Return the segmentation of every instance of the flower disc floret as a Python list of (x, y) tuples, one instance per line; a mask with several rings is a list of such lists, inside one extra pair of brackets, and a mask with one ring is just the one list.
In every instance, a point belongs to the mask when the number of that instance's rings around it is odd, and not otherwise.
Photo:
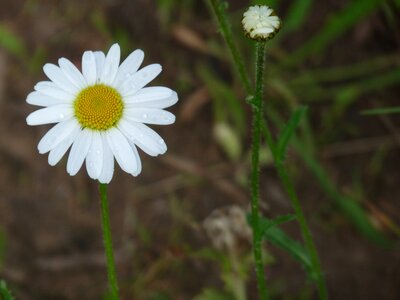
[(255, 5), (257, 6), (252, 6), (243, 14), (242, 24), (246, 35), (252, 39), (259, 40), (267, 40), (272, 38), (279, 31), (281, 24), (280, 18), (275, 15), (273, 10), (267, 6), (263, 6)]
[(74, 102), (74, 110), (76, 118), (83, 128), (87, 128), (102, 131), (107, 130), (117, 125), (122, 116), (124, 107), (121, 95), (113, 88), (103, 84), (95, 84), (97, 85), (90, 86), (84, 89), (79, 93)]

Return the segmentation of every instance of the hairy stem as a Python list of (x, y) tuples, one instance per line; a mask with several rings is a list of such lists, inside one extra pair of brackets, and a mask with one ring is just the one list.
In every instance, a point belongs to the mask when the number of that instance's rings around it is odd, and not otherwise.
[(113, 252), (112, 239), (110, 225), (110, 221), (108, 204), (107, 195), (107, 184), (100, 183), (99, 188), (101, 200), (102, 229), (103, 233), (103, 239), (105, 250), (107, 264), (108, 280), (111, 296), (111, 300), (119, 300), (119, 292), (116, 272)]
[(264, 58), (265, 42), (258, 42), (256, 48), (256, 87), (254, 97), (251, 101), (253, 111), (252, 122), (252, 151), (251, 190), (251, 206), (253, 235), (253, 250), (255, 265), (259, 294), (261, 299), (268, 299), (263, 261), (262, 256), (262, 234), (260, 231), (260, 216), (259, 207), (260, 193), (259, 188), (260, 174), (259, 157), (261, 138), (261, 131), (263, 108), (263, 92)]

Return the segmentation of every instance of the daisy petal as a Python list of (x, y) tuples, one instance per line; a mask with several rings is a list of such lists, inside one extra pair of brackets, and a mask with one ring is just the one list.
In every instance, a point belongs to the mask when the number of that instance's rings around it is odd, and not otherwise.
[(122, 170), (130, 174), (137, 174), (138, 168), (134, 152), (133, 151), (124, 135), (116, 128), (113, 128), (106, 132), (108, 144), (116, 160), (120, 166)]
[(90, 147), (93, 134), (91, 130), (83, 129), (77, 137), (73, 144), (68, 158), (67, 167), (67, 172), (72, 176), (76, 175), (83, 163), (88, 152)]
[(65, 58), (60, 58), (58, 61), (60, 68), (64, 74), (70, 81), (72, 83), (79, 89), (83, 89), (86, 85), (85, 79), (84, 78), (82, 74), (76, 67), (72, 62)]
[(115, 87), (119, 87), (119, 84), (123, 82), (129, 76), (133, 75), (138, 69), (143, 61), (144, 57), (144, 53), (142, 50), (138, 49), (131, 53), (121, 64), (118, 69), (117, 75), (116, 76), (114, 80)]
[(177, 93), (169, 88), (163, 87), (147, 87), (140, 90), (132, 96), (125, 98), (125, 102), (128, 104), (127, 107), (138, 107), (159, 108), (166, 108), (173, 105), (177, 103), (178, 99)]
[(132, 149), (134, 153), (137, 165), (137, 172), (132, 174), (133, 176), (137, 176), (141, 173), (142, 169), (142, 165), (140, 157), (136, 147), (134, 143), (133, 142), (128, 140), (129, 143), (132, 148)]
[(105, 134), (101, 134), (103, 147), (103, 165), (101, 173), (98, 179), (100, 183), (108, 184), (111, 180), (113, 176), (114, 170), (114, 157), (112, 152), (108, 144)]
[(96, 71), (97, 75), (96, 76), (96, 80), (99, 81), (102, 73), (103, 68), (105, 61), (105, 54), (101, 51), (95, 51), (94, 53), (96, 64)]
[(65, 91), (61, 89), (54, 83), (50, 81), (41, 81), (36, 84), (34, 88), (37, 91), (48, 96), (58, 99), (71, 102), (75, 99), (75, 95), (69, 92)]
[(71, 83), (58, 66), (48, 63), (44, 65), (43, 69), (47, 77), (53, 82), (61, 89), (70, 93), (74, 95), (78, 93), (78, 88), (72, 83)]
[(125, 120), (120, 120), (118, 127), (128, 140), (135, 144), (150, 156), (156, 156), (165, 153), (167, 149), (167, 147), (163, 139), (153, 130), (147, 126), (143, 124), (139, 123), (129, 122)]
[(89, 149), (88, 153), (86, 157), (86, 168), (89, 176), (93, 179), (97, 179), (100, 175), (102, 170), (103, 164), (103, 145), (102, 138), (100, 132), (96, 131), (93, 131), (93, 135), (91, 145)]
[(74, 130), (58, 144), (55, 148), (50, 151), (48, 158), (48, 163), (52, 166), (56, 165), (61, 159), (70, 147), (80, 132), (81, 130), (79, 126), (75, 128), (74, 129)]
[(95, 57), (92, 51), (85, 51), (82, 57), (82, 73), (86, 81), (87, 85), (94, 85), (96, 81), (96, 62)]
[(28, 116), (26, 120), (28, 125), (39, 125), (55, 123), (68, 120), (72, 117), (74, 113), (71, 105), (65, 104), (58, 104), (60, 105), (55, 105), (37, 110), (33, 112)]
[(127, 107), (124, 112), (127, 119), (137, 122), (146, 123), (148, 124), (167, 125), (171, 124), (175, 122), (175, 116), (171, 113), (167, 111), (161, 109), (153, 108), (139, 108), (135, 107), (131, 108)]
[(162, 70), (161, 65), (157, 64), (151, 64), (141, 69), (137, 72), (125, 79), (123, 83), (120, 86), (119, 91), (123, 97), (127, 97), (134, 94), (139, 90), (145, 86), (155, 78), (159, 75)]
[(46, 95), (36, 91), (32, 91), (27, 97), (26, 101), (27, 103), (32, 105), (43, 106), (45, 107), (60, 104), (64, 104), (72, 102), (69, 100), (65, 100), (57, 99), (53, 97)]
[(108, 84), (112, 84), (117, 73), (119, 65), (120, 59), (120, 48), (118, 44), (113, 44), (110, 49), (106, 56), (103, 69), (101, 74), (100, 81), (103, 83)]
[(79, 127), (78, 122), (74, 119), (70, 119), (70, 120), (58, 123), (53, 127), (43, 136), (38, 145), (39, 153), (43, 154), (53, 149), (62, 141), (73, 132), (75, 128)]

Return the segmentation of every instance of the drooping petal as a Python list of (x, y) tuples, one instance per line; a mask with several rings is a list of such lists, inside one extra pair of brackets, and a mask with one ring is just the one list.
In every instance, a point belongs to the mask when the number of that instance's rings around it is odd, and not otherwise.
[(72, 62), (65, 58), (60, 58), (58, 61), (60, 68), (64, 74), (70, 81), (70, 82), (74, 84), (77, 88), (82, 89), (86, 86), (86, 82), (82, 74)]
[(58, 99), (63, 100), (66, 102), (71, 102), (75, 99), (75, 95), (60, 88), (54, 83), (50, 81), (41, 81), (36, 84), (34, 88), (36, 91), (40, 92), (45, 95)]
[(94, 85), (96, 82), (97, 77), (95, 54), (91, 51), (85, 51), (82, 57), (82, 73), (86, 81), (87, 85)]
[(128, 76), (120, 86), (118, 90), (124, 98), (134, 94), (150, 82), (159, 75), (162, 70), (161, 65), (157, 64), (151, 64), (141, 69), (137, 72), (130, 76)]
[(74, 129), (74, 130), (58, 144), (55, 148), (51, 150), (48, 157), (48, 161), (49, 165), (53, 166), (57, 164), (61, 159), (70, 147), (75, 140), (76, 138), (79, 134), (81, 130), (79, 126), (75, 128)]
[(45, 107), (60, 104), (72, 103), (70, 102), (72, 101), (68, 100), (56, 99), (56, 98), (46, 95), (40, 92), (34, 91), (27, 96), (26, 102), (28, 103), (28, 104)]
[(105, 61), (105, 54), (101, 51), (95, 51), (94, 53), (96, 64), (96, 81), (99, 81), (101, 76)]
[(137, 165), (137, 172), (132, 174), (133, 176), (137, 176), (141, 173), (142, 169), (142, 165), (140, 157), (137, 149), (134, 143), (133, 142), (128, 140), (129, 143), (132, 148), (132, 149), (134, 153)]
[(61, 89), (73, 95), (77, 94), (79, 90), (65, 75), (58, 66), (48, 63), (44, 65), (43, 69), (47, 77), (53, 82)]
[(53, 149), (54, 148), (74, 131), (75, 128), (79, 127), (79, 125), (75, 118), (69, 119), (71, 120), (61, 122), (57, 124), (53, 127), (43, 136), (38, 145), (39, 153), (43, 154)]
[(67, 167), (67, 172), (72, 176), (76, 175), (83, 163), (85, 159), (90, 147), (93, 134), (91, 130), (87, 129), (83, 129), (77, 137), (73, 144), (68, 158)]
[(67, 104), (58, 104), (60, 105), (55, 105), (40, 109), (33, 112), (29, 115), (26, 120), (28, 125), (39, 125), (55, 123), (68, 120), (73, 117), (74, 112), (72, 106)]
[(178, 99), (177, 93), (169, 88), (163, 87), (147, 87), (142, 89), (132, 96), (126, 97), (124, 100), (128, 107), (137, 107), (158, 108), (166, 108), (173, 105), (177, 103)]
[(108, 144), (116, 160), (120, 166), (122, 170), (130, 174), (137, 174), (138, 166), (136, 160), (135, 155), (126, 138), (117, 128), (112, 128), (105, 133), (107, 137)]
[(101, 173), (98, 179), (100, 183), (108, 184), (111, 180), (113, 176), (114, 170), (114, 156), (108, 144), (106, 136), (104, 133), (101, 133), (103, 148), (103, 165)]
[(130, 120), (137, 122), (146, 123), (148, 124), (167, 125), (171, 124), (175, 122), (175, 116), (171, 113), (167, 111), (161, 109), (153, 108), (139, 108), (135, 107), (131, 108), (127, 107), (124, 112), (125, 117)]
[(105, 84), (111, 84), (114, 80), (118, 70), (120, 59), (120, 48), (118, 44), (113, 44), (110, 49), (105, 59), (104, 65), (100, 79), (101, 82)]
[(144, 53), (141, 49), (137, 49), (128, 56), (122, 63), (119, 67), (117, 74), (114, 80), (114, 86), (119, 87), (121, 83), (130, 76), (132, 76), (139, 68), (144, 58)]
[(153, 130), (144, 124), (131, 122), (123, 119), (118, 123), (118, 127), (128, 140), (132, 141), (135, 144), (140, 148), (146, 153), (151, 156), (156, 156), (165, 153), (167, 149), (167, 147), (163, 139)]
[(100, 132), (96, 131), (93, 131), (93, 135), (91, 145), (89, 149), (88, 153), (86, 157), (86, 168), (89, 176), (93, 179), (98, 179), (101, 173), (103, 166), (103, 143), (102, 138)]

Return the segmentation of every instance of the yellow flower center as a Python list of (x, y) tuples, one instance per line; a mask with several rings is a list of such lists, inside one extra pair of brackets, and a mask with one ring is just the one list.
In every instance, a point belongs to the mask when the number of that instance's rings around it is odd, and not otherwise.
[(116, 89), (102, 84), (95, 84), (97, 85), (90, 86), (84, 89), (79, 93), (74, 102), (74, 109), (75, 115), (82, 127), (102, 131), (107, 130), (116, 125), (120, 119), (121, 119), (124, 107), (121, 96)]

